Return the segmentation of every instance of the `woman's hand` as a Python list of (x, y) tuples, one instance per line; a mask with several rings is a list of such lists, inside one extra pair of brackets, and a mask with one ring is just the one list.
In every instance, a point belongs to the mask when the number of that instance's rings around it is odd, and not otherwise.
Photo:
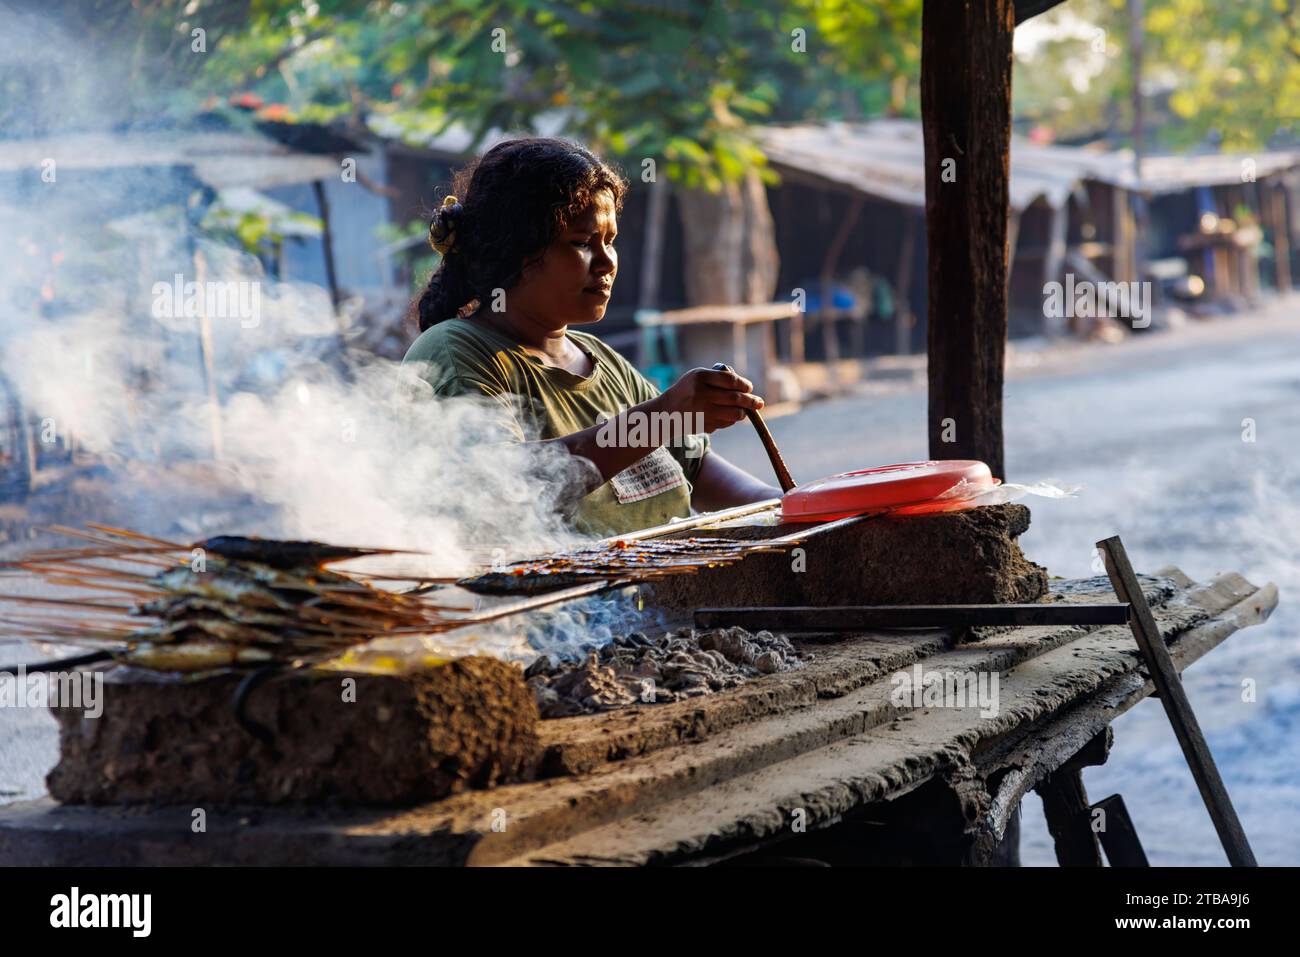
[[(666, 391), (621, 413), (612, 420), (550, 441), (562, 444), (573, 454), (586, 458), (596, 466), (599, 476), (593, 488), (654, 451), (661, 439), (634, 445), (608, 441), (610, 437), (646, 434), (647, 417), (656, 417), (666, 413), (682, 417), (682, 428), (676, 434), (687, 435), (709, 432), (732, 425), (745, 416), (746, 409), (762, 409), (765, 401), (751, 393), (752, 383), (733, 372), (697, 368), (688, 372)], [(770, 489), (765, 487), (758, 490), (750, 487), (740, 494), (733, 488), (720, 493), (721, 497), (739, 494), (766, 496)], [(649, 434), (673, 434), (678, 427), (661, 421)]]
[(696, 413), (702, 416), (703, 431), (710, 433), (740, 421), (749, 409), (761, 410), (765, 404), (762, 398), (752, 393), (753, 383), (734, 372), (697, 368), (686, 373), (674, 384), (653, 401), (661, 410), (692, 416), (687, 421), (692, 423), (689, 432), (700, 431), (694, 426)]

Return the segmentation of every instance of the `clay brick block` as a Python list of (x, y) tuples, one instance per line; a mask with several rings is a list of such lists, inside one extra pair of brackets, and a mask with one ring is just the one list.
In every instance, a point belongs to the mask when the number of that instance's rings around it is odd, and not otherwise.
[[(774, 553), (753, 555), (736, 564), (661, 580), (648, 587), (648, 597), (659, 605), (675, 609), (776, 605), (1014, 603), (1034, 601), (1047, 593), (1047, 570), (1025, 558), (1016, 540), (1029, 526), (1029, 510), (1024, 505), (1006, 504), (947, 513), (907, 517), (876, 517), (811, 539), (803, 545), (802, 570), (796, 570), (794, 555)], [(794, 531), (800, 526), (788, 525), (775, 528), (752, 526), (707, 531), (708, 536), (744, 538), (774, 538)]]
[(224, 676), (183, 685), (136, 678), (104, 681), (102, 716), (91, 720), (75, 709), (51, 709), (60, 725), (60, 760), (46, 780), (53, 798), (71, 804), (183, 804), (197, 806), (315, 802), (346, 804), (403, 805), (433, 800), (469, 787), (486, 787), (531, 776), (538, 758), (537, 705), (518, 668), (493, 659), (472, 656), (407, 677), (355, 675), (355, 701), (343, 701), (343, 674), (320, 677), (292, 676), (264, 684), (251, 696), (245, 713), (274, 732), (272, 747), (258, 740), (236, 722), (231, 701), (240, 677)]

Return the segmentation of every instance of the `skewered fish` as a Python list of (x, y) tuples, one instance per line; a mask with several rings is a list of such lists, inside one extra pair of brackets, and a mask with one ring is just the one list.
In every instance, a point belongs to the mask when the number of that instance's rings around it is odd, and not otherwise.
[(713, 537), (691, 537), (679, 539), (626, 540), (613, 539), (511, 564), (503, 568), (460, 580), (458, 584), (466, 589), (483, 594), (532, 594), (597, 580), (624, 579), (643, 581), (675, 574), (689, 574), (704, 568), (732, 564), (753, 553), (785, 550), (789, 544), (762, 540), (752, 541)]
[(399, 550), (337, 546), (314, 541), (276, 540), (252, 536), (216, 536), (197, 543), (193, 547), (212, 552), (231, 560), (254, 562), (280, 569), (301, 569), (321, 566), (331, 562), (384, 554), (396, 554)]
[[(21, 561), (3, 563), (2, 567), (37, 575), (58, 589), (91, 589), (97, 594), (60, 596), (0, 595), (0, 601), (49, 610), (42, 617), (20, 614), (0, 620), (13, 637), (45, 639), (102, 648), (102, 657), (146, 668), (188, 672), (273, 663), (295, 665), (323, 662), (379, 636), (434, 633), (459, 625), (453, 611), (430, 600), (389, 591), (323, 567), (326, 563), (392, 551), (334, 546), (316, 542), (284, 542), (224, 535), (195, 545), (169, 542), (106, 526), (90, 525), (94, 532), (58, 527), (54, 530), (89, 540), (93, 547), (39, 551)], [(196, 561), (195, 549), (203, 549), (202, 562)]]

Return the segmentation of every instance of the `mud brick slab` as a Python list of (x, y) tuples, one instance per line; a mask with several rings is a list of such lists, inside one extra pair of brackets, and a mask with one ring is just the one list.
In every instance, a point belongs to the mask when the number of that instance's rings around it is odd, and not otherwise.
[[(653, 602), (672, 609), (777, 605), (1017, 603), (1036, 601), (1048, 593), (1047, 570), (1025, 558), (1016, 540), (1029, 527), (1030, 509), (1016, 503), (922, 516), (869, 518), (814, 537), (802, 545), (803, 555), (773, 553), (755, 554), (736, 564), (666, 579), (647, 587)], [(747, 539), (773, 538), (799, 530), (798, 525), (774, 527), (740, 526), (708, 530), (710, 536)]]
[(248, 701), (246, 715), (275, 733), (269, 746), (237, 724), (232, 703), (239, 676), (226, 676), (189, 683), (164, 683), (139, 677), (104, 681), (102, 716), (92, 720), (76, 709), (52, 709), (60, 725), (60, 761), (46, 779), (52, 797), (65, 804), (132, 804), (210, 806), (312, 802), (392, 806), (435, 800), (468, 788), (488, 787), (530, 776), (539, 756), (536, 703), (518, 668), (489, 658), (471, 657), (409, 676), (355, 675), (355, 700), (345, 702), (343, 673), (320, 677), (295, 676), (274, 680), (257, 688)]

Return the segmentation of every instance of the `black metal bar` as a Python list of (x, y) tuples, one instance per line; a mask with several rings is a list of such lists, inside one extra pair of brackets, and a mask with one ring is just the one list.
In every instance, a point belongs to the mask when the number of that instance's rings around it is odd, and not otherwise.
[(1102, 825), (1097, 831), (1108, 862), (1113, 867), (1150, 867), (1149, 863), (1121, 795), (1114, 794), (1091, 805), (1090, 810), (1094, 819), (1099, 810), (1102, 814)]
[(1129, 623), (1129, 606), (1125, 604), (1072, 603), (1057, 602), (1037, 604), (975, 604), (852, 606), (776, 606), (697, 609), (694, 615), (696, 628), (739, 627), (791, 632), (826, 632), (867, 630), (877, 628), (1002, 626), (1114, 625)]
[(1256, 861), (1184, 690), (1171, 656), (1152, 614), (1124, 548), (1117, 535), (1096, 543), (1104, 558), (1107, 571), (1118, 598), (1129, 603), (1133, 609), (1130, 625), (1146, 663), (1148, 670), (1231, 864), (1235, 866), (1256, 866)]

